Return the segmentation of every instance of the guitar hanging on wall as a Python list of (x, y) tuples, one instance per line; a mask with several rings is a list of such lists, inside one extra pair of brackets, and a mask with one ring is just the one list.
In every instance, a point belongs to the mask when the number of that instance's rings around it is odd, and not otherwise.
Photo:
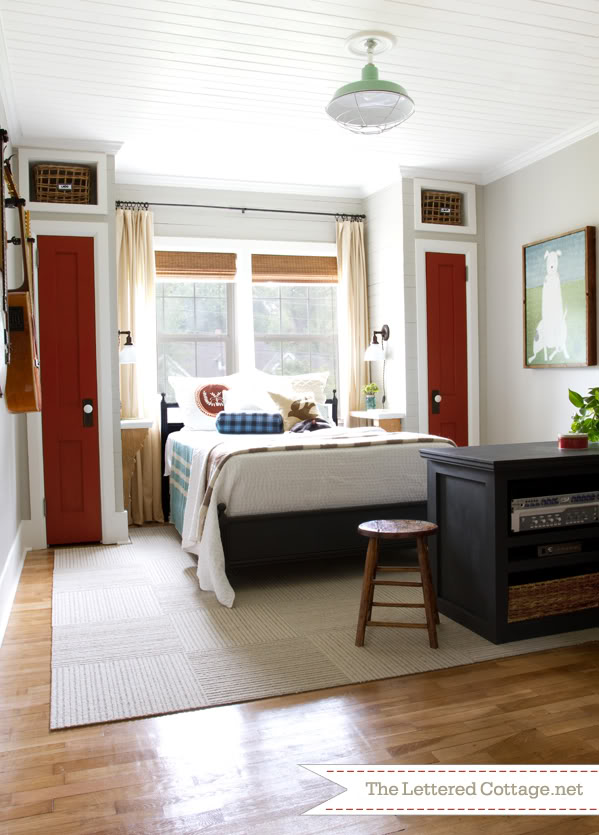
[(41, 411), (41, 385), (35, 328), (33, 296), (33, 242), (29, 226), (29, 212), (25, 212), (25, 200), (19, 196), (14, 180), (9, 159), (4, 164), (4, 176), (11, 196), (6, 202), (8, 207), (18, 208), (21, 239), (13, 238), (8, 242), (21, 245), (23, 262), (23, 282), (18, 289), (8, 291), (8, 310), (10, 355), (5, 386), (5, 401), (9, 412), (17, 413)]
[[(0, 290), (2, 302), (1, 307), (1, 329), (3, 333), (3, 337), (0, 336), (0, 341), (3, 340), (4, 354), (4, 363), (9, 364), (9, 343), (8, 320), (8, 289), (7, 285), (8, 281), (6, 261), (6, 234), (5, 211), (3, 178), (1, 173), (4, 167), (4, 146), (9, 141), (8, 132), (4, 129), (0, 128)], [(0, 388), (0, 397), (2, 396), (2, 392)]]

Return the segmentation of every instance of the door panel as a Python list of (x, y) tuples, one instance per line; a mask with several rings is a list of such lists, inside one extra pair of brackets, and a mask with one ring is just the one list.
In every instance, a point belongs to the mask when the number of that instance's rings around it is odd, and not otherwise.
[[(94, 268), (94, 238), (42, 236), (38, 237), (39, 263), (38, 280), (43, 409), (42, 417), (47, 538), (50, 545), (101, 541), (100, 477), (97, 398), (95, 327)], [(83, 426), (83, 401), (89, 397), (93, 405), (93, 426)]]
[(429, 429), (431, 433), (451, 438), (459, 445), (468, 445), (467, 331), (466, 312), (466, 277), (465, 256), (461, 254), (437, 253), (428, 252), (426, 256), (427, 333), (428, 361), (428, 393)]

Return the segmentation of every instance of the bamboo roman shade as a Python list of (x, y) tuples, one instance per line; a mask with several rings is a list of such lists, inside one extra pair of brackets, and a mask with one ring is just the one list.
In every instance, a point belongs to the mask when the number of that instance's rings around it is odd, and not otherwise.
[(321, 256), (271, 255), (253, 254), (252, 259), (252, 282), (329, 283), (337, 281), (337, 261), (336, 257)]
[(223, 280), (233, 280), (236, 273), (236, 253), (200, 252), (170, 251), (156, 251), (156, 277), (172, 277), (197, 279), (206, 278), (219, 278)]

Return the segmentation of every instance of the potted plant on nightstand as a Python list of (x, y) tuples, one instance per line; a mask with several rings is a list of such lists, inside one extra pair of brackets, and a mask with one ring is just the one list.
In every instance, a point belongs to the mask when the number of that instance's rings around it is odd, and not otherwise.
[(569, 390), (569, 398), (571, 403), (578, 409), (577, 413), (573, 415), (571, 428), (573, 433), (584, 433), (588, 435), (589, 442), (599, 442), (599, 388), (595, 387), (588, 390), (588, 396), (583, 396), (573, 390)]
[(378, 393), (379, 389), (378, 385), (373, 382), (367, 384), (363, 387), (363, 391), (365, 395), (365, 402), (367, 410), (376, 408), (376, 394)]

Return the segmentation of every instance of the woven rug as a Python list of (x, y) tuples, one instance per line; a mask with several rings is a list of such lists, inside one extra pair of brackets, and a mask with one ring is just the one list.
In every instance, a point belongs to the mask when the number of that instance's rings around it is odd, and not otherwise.
[[(438, 629), (440, 649), (430, 650), (426, 629), (368, 629), (364, 648), (354, 646), (363, 561), (351, 560), (238, 570), (231, 578), (237, 594), (234, 609), (223, 608), (211, 593), (200, 591), (196, 576), (196, 559), (181, 550), (179, 538), (172, 525), (132, 529), (130, 545), (81, 547), (55, 550), (53, 610), (51, 729), (175, 712), (338, 686), (456, 666), (599, 639), (599, 628), (495, 646), (442, 615)], [(376, 600), (418, 602), (421, 589), (378, 587)], [(422, 620), (424, 610), (403, 609), (400, 618)], [(378, 608), (377, 618), (397, 619), (398, 610)], [(404, 574), (402, 579), (418, 579), (416, 575)]]

